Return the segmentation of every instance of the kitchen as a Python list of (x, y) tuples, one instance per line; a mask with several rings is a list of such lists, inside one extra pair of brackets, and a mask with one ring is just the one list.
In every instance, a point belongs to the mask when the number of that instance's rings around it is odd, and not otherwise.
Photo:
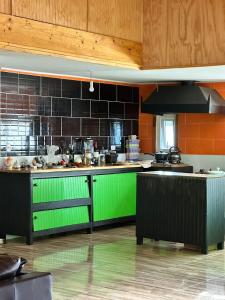
[[(179, 4), (174, 1), (134, 0), (96, 1), (92, 0), (54, 1), (3, 0), (0, 4), (0, 67), (0, 186), (1, 190), (0, 211), (0, 222), (1, 254), (8, 253), (20, 265), (25, 263), (24, 270), (27, 274), (17, 275), (13, 286), (22, 293), (16, 281), (24, 282), (29, 277), (25, 292), (32, 299), (153, 299), (200, 299), (224, 297), (224, 201), (225, 139), (223, 135), (225, 128), (224, 100), (225, 96), (224, 59), (221, 37), (223, 2), (214, 4), (209, 0), (202, 10), (200, 0)], [(5, 299), (9, 284), (6, 278), (0, 287), (0, 298)], [(184, 40), (177, 28), (178, 20), (189, 30)], [(215, 41), (213, 51), (202, 51), (213, 48), (206, 42), (211, 39)], [(218, 27), (213, 33), (206, 28), (214, 24)], [(196, 43), (197, 32), (201, 32), (199, 49)], [(30, 295), (29, 282), (33, 283), (34, 290)], [(11, 258), (0, 254), (0, 267), (2, 259)], [(43, 290), (37, 289), (42, 279)], [(201, 22), (208, 13), (207, 23)], [(191, 25), (195, 20), (196, 28)]]

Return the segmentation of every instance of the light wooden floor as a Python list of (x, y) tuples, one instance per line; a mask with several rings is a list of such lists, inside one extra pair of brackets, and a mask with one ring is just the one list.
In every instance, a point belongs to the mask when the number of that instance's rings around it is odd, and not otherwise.
[(210, 251), (209, 255), (202, 255), (196, 251), (184, 249), (183, 245), (163, 242), (158, 243), (145, 240), (143, 247), (135, 245), (135, 226), (127, 226), (118, 228), (99, 230), (90, 235), (83, 233), (78, 233), (36, 240), (33, 246), (25, 245), (23, 239), (19, 238), (9, 240), (6, 245), (0, 245), (0, 253), (7, 253), (21, 255), (29, 260), (25, 270), (50, 271), (53, 275), (54, 280), (53, 293), (53, 299), (58, 300), (89, 299), (93, 300), (110, 299), (116, 300), (157, 299), (181, 300), (186, 299), (211, 300), (218, 300), (225, 299), (225, 251)]

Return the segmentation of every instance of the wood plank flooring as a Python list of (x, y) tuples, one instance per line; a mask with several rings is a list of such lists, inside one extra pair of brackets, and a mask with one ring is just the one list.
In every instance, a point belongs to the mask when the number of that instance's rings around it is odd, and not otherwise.
[(102, 300), (129, 300), (146, 299), (181, 300), (191, 299), (202, 300), (218, 300), (225, 299), (225, 251), (210, 251), (208, 255), (203, 255), (196, 251), (185, 249), (182, 244), (163, 242), (153, 242), (145, 239), (143, 246), (136, 246), (135, 235), (135, 226), (130, 225), (111, 229), (103, 229), (96, 231), (91, 235), (84, 233), (77, 233), (38, 239), (30, 246), (25, 245), (23, 238), (9, 239), (6, 245), (0, 245), (0, 253), (7, 253), (21, 255), (29, 260), (25, 270), (50, 271), (53, 275), (53, 300)]

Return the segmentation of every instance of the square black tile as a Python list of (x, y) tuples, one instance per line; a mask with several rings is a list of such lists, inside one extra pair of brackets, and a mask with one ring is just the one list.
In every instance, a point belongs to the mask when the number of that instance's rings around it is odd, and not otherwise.
[(124, 120), (123, 123), (123, 135), (126, 136), (131, 135), (132, 133), (132, 121), (130, 120)]
[(3, 72), (0, 74), (1, 78), (1, 91), (7, 93), (18, 93), (18, 74), (12, 73), (7, 73)]
[(38, 115), (47, 116), (51, 116), (51, 97), (32, 96), (31, 96), (30, 95), (29, 107), (29, 111), (30, 115)]
[(125, 119), (138, 119), (139, 117), (139, 104), (131, 103), (126, 103), (125, 106)]
[(71, 99), (65, 98), (52, 98), (52, 115), (55, 116), (71, 116)]
[(88, 136), (86, 137), (93, 136), (99, 136), (99, 119), (81, 119), (82, 129), (82, 136)]
[(4, 93), (0, 93), (0, 113), (5, 113), (7, 112), (6, 108), (7, 110), (7, 105), (6, 94)]
[(106, 84), (100, 83), (100, 100), (115, 101), (116, 101), (116, 85), (108, 84)]
[(6, 98), (7, 106), (7, 110), (6, 108), (7, 113), (13, 114), (24, 115), (29, 115), (29, 96), (27, 95), (9, 94), (7, 94)]
[(111, 120), (109, 119), (100, 119), (100, 135), (103, 136), (110, 136), (110, 126)]
[(99, 83), (94, 82), (94, 92), (90, 92), (89, 90), (90, 84), (90, 82), (82, 82), (82, 99), (88, 99), (99, 100)]
[(137, 135), (138, 137), (139, 133), (139, 122), (136, 120), (132, 120), (132, 135)]
[(123, 103), (113, 102), (109, 102), (109, 118), (118, 118), (123, 119), (124, 117), (124, 105)]
[(137, 87), (133, 87), (133, 102), (135, 103), (139, 103), (139, 88)]
[(59, 117), (41, 117), (41, 135), (52, 136), (52, 135), (56, 135), (61, 136), (61, 118)]
[(62, 136), (79, 136), (80, 134), (80, 119), (78, 118), (62, 118)]
[(90, 100), (82, 100), (72, 99), (72, 116), (75, 117), (90, 117)]
[(70, 80), (62, 80), (62, 97), (73, 98), (81, 98), (81, 83), (80, 81)]
[(41, 125), (40, 121), (40, 117), (32, 117), (33, 127), (33, 135), (38, 136), (39, 136), (41, 132), (40, 123)]
[(126, 102), (132, 102), (133, 100), (133, 88), (128, 86), (126, 86), (118, 85), (117, 88), (117, 101)]
[(40, 78), (39, 76), (35, 76), (25, 75), (19, 74), (19, 93), (22, 94), (36, 95), (40, 95)]
[(98, 118), (107, 118), (108, 116), (108, 102), (106, 101), (91, 101), (91, 117)]
[(52, 78), (42, 77), (41, 80), (41, 95), (46, 96), (61, 97), (61, 79)]
[(48, 146), (52, 145), (52, 136), (46, 136), (44, 137), (45, 141), (45, 146), (50, 145)]

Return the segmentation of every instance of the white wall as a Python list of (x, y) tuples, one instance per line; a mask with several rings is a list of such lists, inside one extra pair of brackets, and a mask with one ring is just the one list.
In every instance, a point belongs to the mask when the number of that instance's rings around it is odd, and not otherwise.
[(199, 169), (204, 169), (209, 170), (210, 168), (213, 170), (214, 170), (219, 167), (224, 170), (225, 170), (225, 155), (197, 155), (181, 154), (183, 164), (184, 163), (186, 163), (194, 166), (194, 171), (199, 171)]

